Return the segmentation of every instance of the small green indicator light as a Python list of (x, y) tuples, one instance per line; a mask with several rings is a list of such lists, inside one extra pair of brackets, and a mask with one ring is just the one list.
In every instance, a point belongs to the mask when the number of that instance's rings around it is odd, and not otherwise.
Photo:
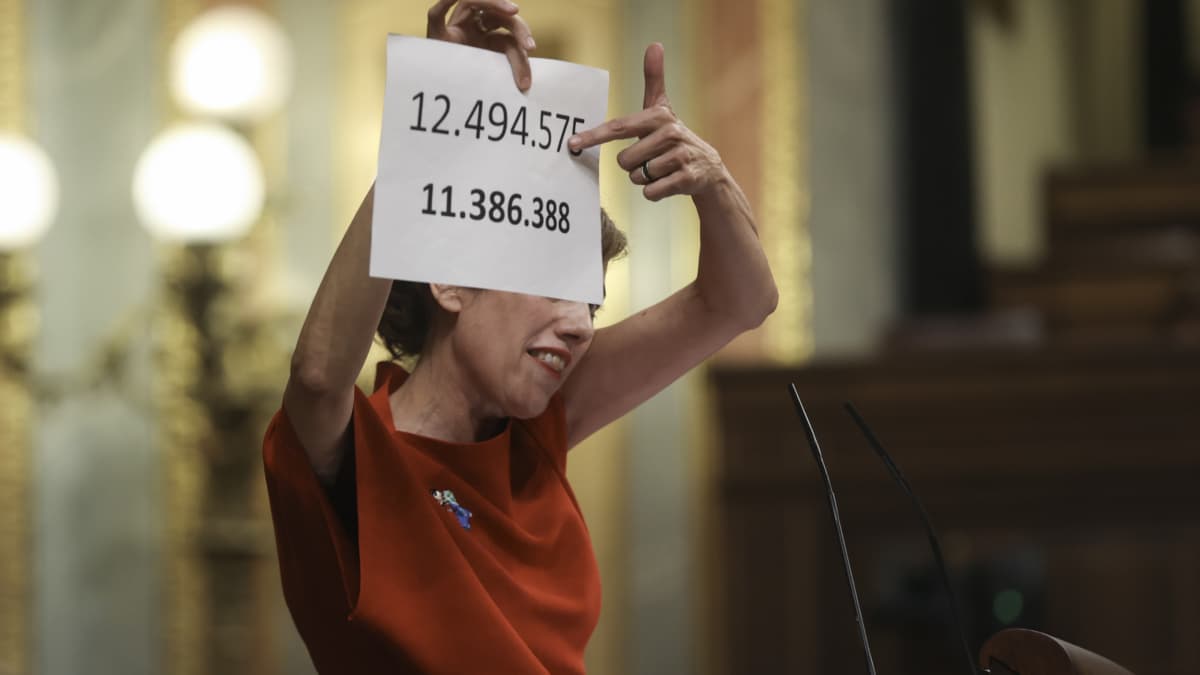
[(1023, 610), (1024, 602), (1023, 594), (1013, 589), (1005, 589), (996, 594), (993, 601), (993, 612), (995, 617), (1001, 624), (1009, 625), (1015, 622), (1020, 616)]

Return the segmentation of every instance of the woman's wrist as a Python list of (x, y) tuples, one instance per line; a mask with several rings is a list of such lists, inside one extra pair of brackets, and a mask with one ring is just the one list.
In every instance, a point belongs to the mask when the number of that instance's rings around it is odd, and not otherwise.
[(732, 197), (736, 199), (736, 195), (741, 194), (741, 189), (725, 166), (721, 164), (718, 171), (707, 181), (704, 187), (693, 195), (693, 199), (698, 209), (702, 211), (712, 207), (719, 207), (723, 202)]

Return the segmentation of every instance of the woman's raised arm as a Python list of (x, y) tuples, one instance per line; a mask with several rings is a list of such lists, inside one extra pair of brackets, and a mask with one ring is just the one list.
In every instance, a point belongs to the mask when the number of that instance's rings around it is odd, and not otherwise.
[[(320, 480), (330, 484), (336, 477), (349, 442), (349, 429), (354, 399), (354, 383), (363, 365), (386, 304), (392, 281), (368, 276), (374, 186), (362, 202), (329, 265), (304, 322), (293, 356), (282, 405)], [(505, 0), (440, 0), (429, 11), (427, 37), (505, 53), (511, 64), (515, 83), (523, 90), (530, 86), (531, 75), (527, 51), (535, 46), (529, 28), (517, 14), (517, 5)]]
[(691, 195), (698, 212), (700, 223), (700, 250), (696, 280), (666, 299), (610, 327), (597, 331), (588, 352), (564, 387), (569, 439), (572, 446), (666, 387), (743, 332), (760, 325), (776, 306), (778, 293), (761, 245), (748, 201), (713, 148), (698, 137), (677, 118), (666, 96), (662, 45), (654, 44), (647, 49), (644, 62), (645, 90), (643, 110), (579, 134), (569, 142), (573, 151), (617, 139), (641, 139), (618, 154), (617, 161), (648, 199), (655, 201), (674, 195)]
[(391, 288), (391, 280), (373, 278), (368, 275), (374, 186), (361, 204), (332, 259), (306, 317), (292, 357), (290, 374), (284, 394), (283, 407), (319, 478), (326, 483), (333, 483), (348, 441), (348, 431), (354, 399), (354, 384), (369, 350)]

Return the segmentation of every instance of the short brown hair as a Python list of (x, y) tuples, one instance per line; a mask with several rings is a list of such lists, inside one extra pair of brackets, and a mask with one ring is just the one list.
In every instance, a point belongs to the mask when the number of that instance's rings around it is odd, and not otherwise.
[[(418, 356), (424, 348), (435, 306), (428, 283), (397, 280), (393, 282), (387, 302), (378, 327), (379, 338), (392, 356), (397, 359)], [(627, 237), (615, 224), (605, 211), (601, 208), (601, 238), (602, 258), (604, 266), (627, 251)]]

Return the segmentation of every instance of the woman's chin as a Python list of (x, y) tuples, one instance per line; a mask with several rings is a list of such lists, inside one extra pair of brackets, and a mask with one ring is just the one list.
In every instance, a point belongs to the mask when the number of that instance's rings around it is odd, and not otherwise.
[(509, 416), (518, 419), (532, 419), (542, 414), (548, 406), (552, 393), (534, 392), (528, 392), (524, 395), (511, 399), (507, 411)]

